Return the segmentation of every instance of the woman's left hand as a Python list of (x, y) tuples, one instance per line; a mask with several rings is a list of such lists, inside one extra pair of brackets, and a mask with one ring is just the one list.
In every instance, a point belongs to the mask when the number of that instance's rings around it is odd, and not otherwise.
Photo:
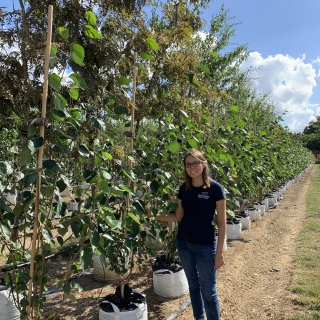
[(223, 265), (224, 267), (225, 262), (224, 261), (223, 254), (221, 253), (216, 253), (215, 255), (214, 262), (217, 270), (221, 268)]

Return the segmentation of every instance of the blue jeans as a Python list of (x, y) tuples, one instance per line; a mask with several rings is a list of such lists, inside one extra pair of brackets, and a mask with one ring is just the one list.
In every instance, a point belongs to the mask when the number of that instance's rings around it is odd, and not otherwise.
[(188, 281), (190, 297), (194, 316), (196, 320), (204, 320), (204, 309), (205, 309), (207, 320), (220, 320), (220, 308), (216, 288), (216, 269), (214, 263), (214, 258), (216, 249), (214, 245), (201, 245), (191, 244), (181, 239), (177, 238), (177, 247), (179, 256)]

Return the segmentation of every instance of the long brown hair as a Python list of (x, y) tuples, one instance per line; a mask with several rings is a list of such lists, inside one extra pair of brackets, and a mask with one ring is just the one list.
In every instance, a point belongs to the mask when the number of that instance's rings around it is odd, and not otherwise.
[(185, 166), (185, 161), (187, 157), (187, 156), (191, 155), (192, 156), (201, 162), (203, 166), (202, 177), (204, 184), (203, 188), (209, 188), (210, 186), (210, 180), (212, 180), (212, 179), (209, 175), (209, 167), (207, 161), (204, 156), (200, 151), (194, 149), (190, 149), (190, 150), (185, 156), (183, 161), (184, 165), (184, 175), (186, 186), (186, 190), (191, 189), (192, 182), (192, 178), (188, 175)]

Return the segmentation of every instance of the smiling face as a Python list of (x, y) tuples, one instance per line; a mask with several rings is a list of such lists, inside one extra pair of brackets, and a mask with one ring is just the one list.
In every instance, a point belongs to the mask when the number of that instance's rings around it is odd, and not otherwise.
[(187, 173), (192, 179), (194, 181), (198, 180), (198, 181), (202, 180), (202, 174), (204, 167), (202, 162), (198, 159), (191, 155), (188, 155), (185, 160), (185, 169)]

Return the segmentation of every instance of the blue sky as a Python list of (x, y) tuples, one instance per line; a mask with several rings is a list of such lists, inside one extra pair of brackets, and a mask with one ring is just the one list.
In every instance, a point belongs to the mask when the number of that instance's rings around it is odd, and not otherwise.
[(229, 12), (229, 17), (235, 16), (234, 22), (243, 22), (235, 27), (236, 34), (231, 41), (241, 44), (247, 44), (251, 53), (249, 59), (241, 66), (245, 69), (251, 67), (263, 67), (251, 76), (259, 78), (253, 82), (253, 86), (260, 92), (269, 93), (276, 107), (275, 112), (280, 115), (287, 110), (283, 123), (288, 125), (292, 132), (301, 132), (310, 121), (320, 114), (320, 31), (320, 0), (312, 0), (214, 0), (203, 16), (205, 20), (210, 21), (212, 14), (217, 13), (222, 3)]
[[(235, 27), (236, 33), (231, 41), (240, 44), (247, 44), (250, 52), (250, 57), (241, 67), (246, 70), (251, 66), (256, 68), (262, 67), (251, 76), (255, 79), (252, 84), (256, 90), (262, 93), (268, 93), (275, 106), (276, 113), (283, 116), (284, 120), (283, 124), (288, 126), (292, 132), (301, 132), (316, 116), (320, 115), (320, 28), (320, 0), (212, 0), (209, 9), (205, 10), (203, 18), (209, 22), (212, 15), (218, 13), (222, 3), (229, 12), (229, 16), (234, 18), (233, 22), (241, 23)], [(12, 0), (1, 0), (0, 6), (12, 7)]]

